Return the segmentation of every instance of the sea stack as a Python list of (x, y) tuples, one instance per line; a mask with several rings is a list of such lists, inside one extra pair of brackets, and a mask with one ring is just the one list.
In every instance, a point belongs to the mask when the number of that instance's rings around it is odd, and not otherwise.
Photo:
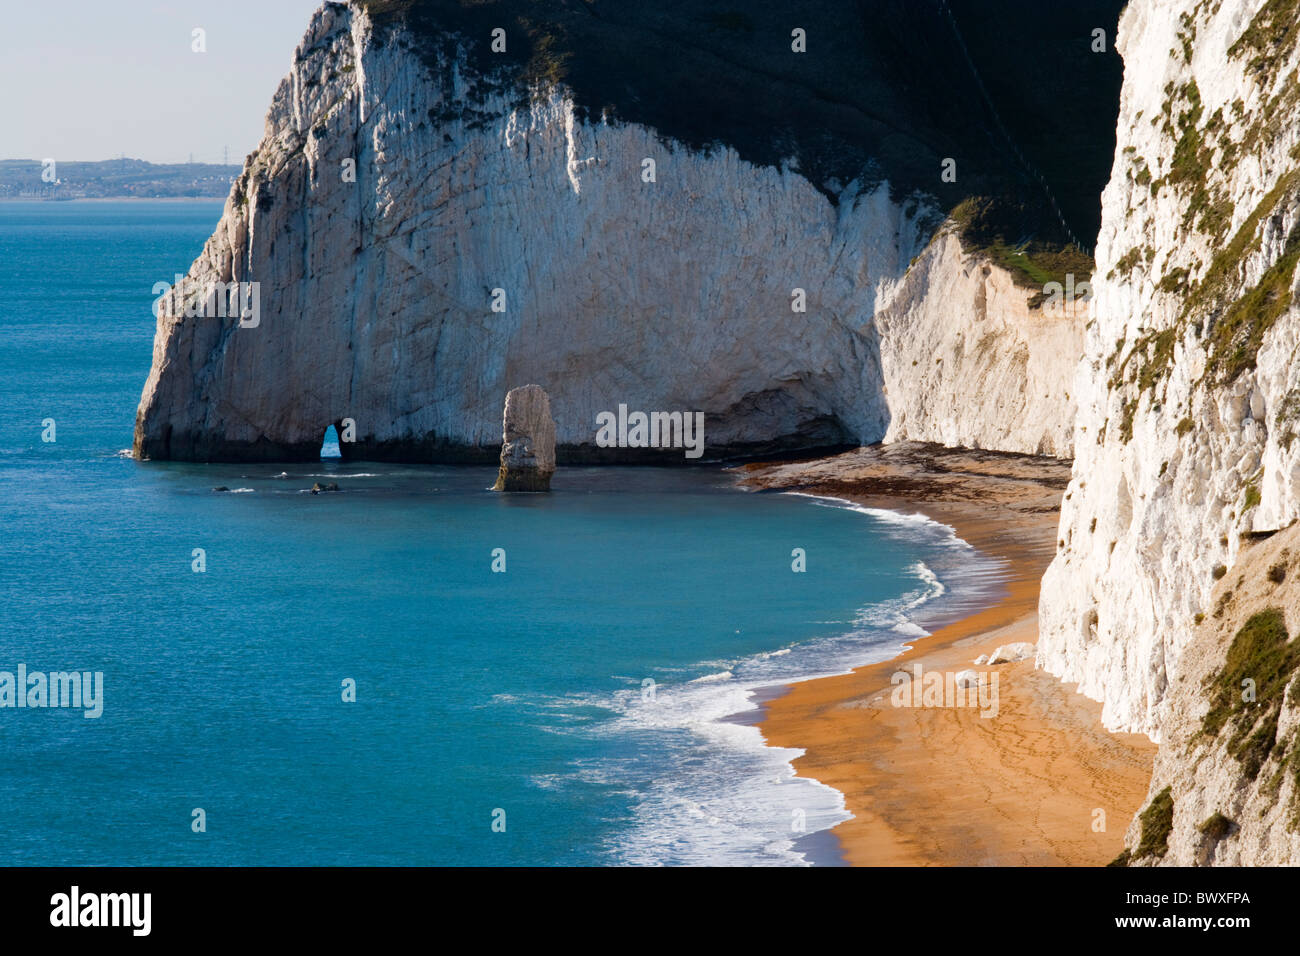
[(493, 490), (515, 492), (549, 491), (551, 478), (555, 469), (556, 426), (550, 410), (549, 395), (539, 386), (532, 384), (509, 390), (505, 400), (500, 470)]

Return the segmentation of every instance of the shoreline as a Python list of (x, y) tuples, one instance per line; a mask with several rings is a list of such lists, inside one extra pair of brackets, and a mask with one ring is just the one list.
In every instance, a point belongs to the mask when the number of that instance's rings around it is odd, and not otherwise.
[[(1037, 641), (1037, 608), (1041, 575), (1054, 554), (1060, 497), (1069, 473), (1069, 462), (907, 443), (859, 450), (808, 462), (740, 465), (740, 486), (751, 490), (792, 491), (844, 499), (867, 507), (916, 512), (947, 526), (972, 547), (1007, 564), (1003, 598), (911, 641), (895, 657), (841, 674), (777, 687), (762, 695), (755, 721), (768, 745), (805, 751), (793, 763), (796, 773), (841, 791), (852, 818), (831, 829), (849, 865), (1105, 865), (1122, 850), (1124, 830), (1145, 798), (1156, 747), (1142, 735), (1108, 733), (1100, 723), (1100, 706), (1027, 661), (974, 668), (973, 660), (1002, 644)], [(892, 707), (893, 675), (920, 664), (924, 672), (974, 670), (996, 688), (997, 713), (984, 718), (975, 707)]]
[(222, 196), (166, 196), (162, 197), (126, 196), (50, 198), (28, 197), (0, 197), (0, 203), (30, 203), (51, 204), (129, 202), (224, 202), (228, 196), (223, 194)]

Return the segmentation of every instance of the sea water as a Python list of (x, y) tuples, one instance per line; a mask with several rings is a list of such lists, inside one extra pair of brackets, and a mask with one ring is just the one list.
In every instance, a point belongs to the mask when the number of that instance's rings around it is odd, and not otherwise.
[[(765, 747), (759, 729), (733, 716), (754, 712), (756, 690), (896, 655), (903, 642), (988, 600), (1001, 586), (1001, 567), (926, 519), (800, 496), (742, 493), (722, 468), (561, 468), (550, 495), (492, 494), (493, 468), (344, 463), (327, 453), (321, 464), (211, 465), (133, 461), (126, 452), (153, 342), (152, 285), (185, 271), (220, 216), (220, 202), (0, 203), (0, 645), (0, 670), (101, 672), (102, 715), (74, 708), (0, 708), (0, 864), (792, 864), (834, 861), (814, 836), (848, 817), (840, 793), (792, 773), (793, 751)], [(340, 492), (311, 495), (312, 484), (337, 481)]]

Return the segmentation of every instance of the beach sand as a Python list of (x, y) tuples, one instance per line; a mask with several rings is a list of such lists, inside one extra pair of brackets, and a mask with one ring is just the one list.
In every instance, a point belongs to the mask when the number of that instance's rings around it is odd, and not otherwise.
[[(809, 462), (749, 465), (740, 470), (745, 487), (794, 490), (848, 499), (867, 506), (923, 513), (954, 528), (961, 539), (1008, 564), (1007, 593), (1001, 602), (921, 638), (899, 657), (839, 676), (798, 683), (765, 702), (760, 728), (771, 745), (804, 749), (795, 770), (841, 791), (854, 818), (834, 828), (847, 863), (858, 865), (1104, 865), (1121, 852), (1124, 829), (1145, 798), (1156, 748), (1145, 736), (1107, 733), (1100, 723), (1100, 706), (1027, 661), (975, 668), (973, 659), (1005, 643), (1037, 640), (1037, 611), (1040, 579), (1055, 550), (1060, 498), (1069, 477), (1069, 463), (1046, 459), (908, 443), (863, 449)], [(898, 707), (891, 705), (891, 675), (920, 663), (924, 672), (973, 670), (998, 676), (996, 716), (983, 717), (977, 707)]]

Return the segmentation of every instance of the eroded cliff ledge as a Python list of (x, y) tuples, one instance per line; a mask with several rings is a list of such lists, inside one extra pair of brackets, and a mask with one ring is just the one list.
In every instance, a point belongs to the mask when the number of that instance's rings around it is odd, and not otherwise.
[[(497, 455), (500, 406), (511, 383), (537, 381), (552, 396), (560, 461), (664, 459), (637, 449), (595, 447), (594, 416), (619, 406), (705, 412), (708, 458), (906, 438), (1068, 456), (1074, 401), (1065, 383), (1078, 355), (1083, 316), (1030, 308), (1034, 284), (1005, 270), (1027, 262), (990, 233), (988, 249), (961, 245), (944, 212), (971, 196), (991, 196), (1004, 222), (1054, 269), (1081, 260), (1050, 252), (1068, 220), (1086, 233), (1088, 178), (1060, 157), (1061, 136), (1085, 152), (1108, 134), (1062, 113), (1055, 138), (1010, 91), (1033, 87), (1001, 74), (981, 91), (971, 68), (997, 48), (993, 31), (972, 12), (963, 35), (935, 6), (881, 2), (828, 4), (799, 20), (815, 47), (797, 55), (783, 6), (759, 3), (742, 16), (698, 4), (556, 4), (545, 17), (517, 4), (401, 3), (327, 4), (316, 15), (268, 112), (265, 139), (247, 161), (215, 232), (190, 270), (193, 289), (229, 282), (258, 283), (258, 324), (184, 315), (187, 292), (165, 299), (134, 434), (137, 457), (202, 460), (304, 460), (316, 458), (324, 429), (351, 419), (358, 440), (341, 446), (345, 458), (491, 462)], [(1115, 2), (1084, 4), (1066, 32), (1054, 18), (1042, 36), (1106, 81), (1102, 57), (1087, 59), (1090, 25), (1114, 16)], [(493, 59), (490, 29), (505, 28), (508, 53)], [(1049, 173), (1050, 189), (1033, 177), (1019, 146)], [(957, 183), (941, 181), (942, 158), (958, 158)]]

